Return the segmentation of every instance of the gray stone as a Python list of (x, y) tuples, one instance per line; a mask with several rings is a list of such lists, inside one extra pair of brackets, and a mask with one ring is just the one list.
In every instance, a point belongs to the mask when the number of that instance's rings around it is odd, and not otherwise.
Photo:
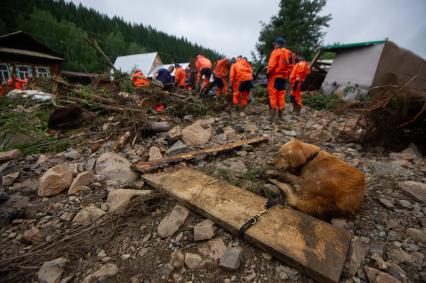
[(174, 155), (188, 151), (188, 146), (183, 143), (183, 142), (179, 140), (180, 141), (175, 142), (166, 152), (167, 155), (170, 156)]
[(391, 209), (394, 207), (391, 201), (387, 199), (383, 198), (380, 198), (379, 200), (381, 204), (385, 206), (386, 208)]
[(389, 259), (393, 262), (397, 264), (406, 263), (411, 263), (412, 261), (411, 256), (400, 248), (395, 248), (397, 249), (392, 249), (387, 252), (387, 255)]
[(408, 195), (417, 201), (422, 202), (426, 204), (426, 184), (424, 183), (417, 182), (411, 181), (404, 181), (398, 183), (399, 188)]
[(416, 242), (421, 243), (426, 245), (426, 232), (413, 228), (408, 228), (406, 231), (407, 236), (409, 237)]
[(113, 213), (120, 213), (124, 212), (127, 208), (130, 202), (134, 197), (141, 196), (145, 196), (152, 193), (152, 191), (150, 190), (142, 190), (122, 189), (116, 189), (109, 192), (108, 195), (106, 203), (108, 206), (110, 212)]
[(196, 121), (196, 122), (189, 126), (183, 129), (182, 134), (182, 138), (183, 142), (187, 145), (199, 145), (207, 143), (210, 139), (212, 135), (212, 128), (208, 125), (204, 123), (201, 121)]
[(179, 270), (183, 268), (185, 263), (185, 257), (183, 253), (179, 251), (175, 251), (171, 253), (171, 264), (175, 270), (176, 269)]
[(378, 270), (374, 268), (369, 267), (365, 267), (364, 270), (370, 283), (401, 283), (401, 281), (392, 276), (388, 274)]
[(373, 161), (372, 164), (375, 170), (379, 175), (396, 176), (403, 174), (405, 170), (398, 165), (393, 163), (389, 163), (378, 161)]
[(149, 149), (149, 161), (158, 160), (158, 159), (162, 159), (163, 157), (161, 153), (161, 151), (158, 147), (154, 146)]
[(283, 133), (283, 134), (287, 136), (294, 137), (297, 135), (296, 131), (292, 130), (288, 131), (284, 130)]
[(55, 259), (51, 261), (44, 262), (42, 266), (38, 272), (37, 276), (40, 283), (58, 283), (60, 280), (63, 273), (63, 270), (68, 261), (66, 258), (61, 257)]
[(183, 134), (182, 135), (182, 130), (180, 126), (177, 126), (168, 131), (167, 136), (166, 134), (166, 139), (170, 142), (176, 142), (182, 138)]
[(62, 165), (57, 165), (47, 170), (45, 174), (40, 178), (39, 182), (38, 195), (44, 197), (56, 195), (60, 193), (71, 185), (72, 179), (72, 168), (67, 163)]
[(283, 280), (287, 280), (289, 277), (290, 280), (295, 280), (299, 273), (298, 271), (290, 267), (284, 265), (280, 265), (276, 267), (276, 271), (278, 274), (280, 278), (287, 278), (287, 279), (281, 279)]
[(160, 237), (164, 238), (172, 236), (184, 223), (189, 214), (189, 210), (184, 207), (180, 205), (176, 205), (173, 209), (169, 215), (162, 219), (162, 220), (158, 226), (157, 231), (160, 236)]
[(28, 242), (35, 244), (41, 242), (43, 239), (42, 235), (39, 229), (35, 227), (33, 227), (29, 229), (25, 231), (24, 231), (22, 239)]
[(137, 180), (139, 176), (139, 174), (135, 172), (131, 169), (131, 163), (125, 158), (115, 153), (111, 152), (106, 152), (97, 159), (95, 172), (106, 180), (114, 180), (119, 183), (124, 184), (133, 182)]
[(9, 186), (13, 185), (13, 184), (19, 176), (20, 174), (19, 172), (16, 172), (9, 174), (2, 177), (2, 186)]
[(224, 253), (220, 260), (219, 264), (222, 268), (230, 270), (237, 270), (240, 266), (241, 258), (240, 260), (241, 253), (241, 249), (239, 248), (227, 248), (224, 252)]
[(186, 253), (185, 256), (185, 263), (188, 268), (193, 269), (199, 269), (204, 267), (205, 263), (202, 259), (198, 254), (188, 253)]
[(368, 252), (368, 245), (364, 243), (357, 237), (355, 237), (352, 241), (350, 252), (349, 259), (345, 264), (346, 270), (347, 268), (347, 273), (349, 277), (353, 277), (357, 272), (363, 263)]
[(211, 220), (207, 219), (203, 221), (194, 226), (194, 240), (197, 241), (206, 240), (211, 239), (214, 235), (214, 224)]
[(74, 216), (73, 221), (75, 223), (79, 225), (87, 225), (97, 220), (105, 214), (105, 212), (94, 205), (89, 205), (89, 206), (83, 209)]
[(95, 177), (92, 172), (86, 171), (86, 172), (79, 173), (73, 181), (68, 191), (68, 195), (74, 194), (80, 191), (80, 190), (82, 186), (86, 186), (92, 183), (93, 182), (95, 182)]
[(234, 172), (237, 173), (243, 174), (247, 172), (248, 170), (246, 166), (242, 161), (235, 158), (232, 158), (225, 160), (217, 165), (216, 168), (221, 169), (226, 169)]
[(401, 207), (408, 209), (411, 209), (412, 208), (412, 204), (409, 201), (405, 200), (397, 200), (397, 204)]
[(74, 150), (70, 150), (64, 153), (64, 157), (68, 159), (75, 160), (79, 159), (81, 156), (81, 155), (78, 151)]
[(85, 277), (82, 283), (90, 283), (101, 282), (105, 282), (106, 279), (116, 275), (119, 272), (118, 268), (115, 264), (111, 263), (106, 263), (108, 264), (103, 265), (100, 269), (93, 273)]
[(4, 152), (0, 152), (0, 162), (11, 160), (14, 160), (20, 158), (22, 155), (21, 151), (19, 149), (15, 149), (13, 150), (12, 150)]

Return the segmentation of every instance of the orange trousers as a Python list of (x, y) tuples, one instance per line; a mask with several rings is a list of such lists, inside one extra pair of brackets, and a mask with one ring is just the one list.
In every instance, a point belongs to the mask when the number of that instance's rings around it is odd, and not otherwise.
[(221, 79), (223, 83), (223, 87), (221, 88), (217, 87), (216, 93), (219, 98), (222, 94), (223, 92), (224, 96), (227, 96), (228, 94), (228, 82), (226, 78), (219, 77), (219, 79)]
[[(239, 87), (241, 82), (235, 82), (233, 86), (233, 104), (236, 105), (240, 105), (244, 107), (248, 104), (248, 98), (250, 94), (250, 91), (245, 91), (241, 92), (239, 91)], [(240, 98), (241, 96), (241, 100), (240, 102)]]
[(292, 83), (291, 84), (291, 96), (294, 98), (291, 100), (294, 100), (299, 108), (303, 107), (302, 106), (301, 88), (301, 83), (303, 82), (296, 81)]
[(278, 78), (276, 77), (270, 77), (268, 80), (267, 88), (269, 97), (270, 105), (271, 109), (276, 109), (280, 110), (285, 108), (285, 99), (286, 90), (278, 91), (280, 90), (275, 89), (274, 84), (275, 78)]
[(205, 78), (207, 77), (202, 78), (202, 75), (199, 73), (198, 72), (197, 79), (197, 84), (200, 84), (201, 82), (201, 93), (204, 90), (209, 83), (210, 82), (210, 78)]

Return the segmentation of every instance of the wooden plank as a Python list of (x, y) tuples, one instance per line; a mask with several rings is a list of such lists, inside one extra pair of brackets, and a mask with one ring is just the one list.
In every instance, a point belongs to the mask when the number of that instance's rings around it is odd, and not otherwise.
[[(269, 252), (278, 259), (303, 271), (317, 281), (326, 282), (338, 282), (341, 274), (350, 242), (350, 237), (349, 233), (317, 219), (292, 209), (275, 206), (267, 213), (263, 215), (259, 221), (246, 232), (246, 239)], [(159, 189), (230, 231), (235, 232), (252, 216), (261, 211), (266, 199), (247, 191), (193, 169), (182, 167), (180, 168), (172, 168), (169, 172), (153, 174), (144, 174), (143, 179), (152, 186)]]
[(242, 140), (227, 144), (193, 151), (188, 152), (175, 155), (170, 157), (166, 157), (161, 159), (144, 162), (136, 164), (136, 168), (143, 173), (148, 172), (152, 172), (153, 170), (165, 167), (171, 164), (187, 160), (193, 159), (199, 156), (206, 155), (216, 154), (217, 153), (234, 149), (246, 144), (252, 144), (262, 142), (268, 140), (268, 138), (264, 136), (258, 136), (246, 140)]

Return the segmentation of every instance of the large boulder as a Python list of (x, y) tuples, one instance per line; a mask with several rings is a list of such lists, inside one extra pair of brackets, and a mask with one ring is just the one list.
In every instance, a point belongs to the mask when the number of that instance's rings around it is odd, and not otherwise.
[(139, 176), (139, 174), (135, 172), (131, 169), (131, 163), (125, 158), (115, 153), (111, 152), (106, 152), (99, 157), (96, 163), (96, 167), (95, 169), (97, 174), (101, 176), (107, 180), (114, 180), (122, 184), (129, 183), (133, 182), (137, 180)]
[(145, 196), (153, 192), (149, 190), (143, 190), (121, 189), (117, 189), (109, 192), (107, 199), (107, 204), (110, 212), (115, 213), (120, 213), (124, 211), (128, 206), (132, 198), (139, 196)]
[(207, 123), (203, 123), (202, 121), (198, 121), (183, 129), (182, 134), (182, 138), (183, 142), (187, 145), (199, 145), (204, 144), (208, 142), (212, 136), (212, 129), (211, 125)]
[(60, 193), (70, 187), (73, 178), (72, 173), (72, 167), (67, 164), (60, 164), (62, 165), (57, 165), (47, 170), (44, 175), (40, 178), (39, 182), (38, 195), (44, 197), (56, 195)]

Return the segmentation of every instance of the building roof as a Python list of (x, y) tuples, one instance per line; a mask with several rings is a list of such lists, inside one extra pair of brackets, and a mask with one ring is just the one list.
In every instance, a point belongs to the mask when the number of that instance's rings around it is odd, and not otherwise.
[(137, 68), (141, 70), (145, 75), (150, 73), (156, 58), (158, 56), (158, 52), (151, 52), (153, 53), (137, 54), (124, 56), (120, 56), (115, 60), (114, 67), (122, 72), (131, 73), (133, 69)]
[(34, 57), (46, 59), (54, 61), (64, 61), (61, 55), (60, 55), (48, 47), (44, 44), (35, 39), (29, 34), (22, 31), (18, 31), (16, 32), (0, 36), (0, 52), (13, 55), (17, 55), (29, 57)]
[(375, 41), (361, 42), (353, 43), (341, 44), (339, 43), (325, 46), (321, 47), (321, 50), (326, 51), (332, 51), (336, 52), (343, 49), (348, 49), (365, 47), (373, 45), (382, 44), (386, 43), (387, 40), (378, 40), (380, 41)]
[(88, 78), (95, 79), (99, 77), (99, 74), (95, 73), (78, 72), (70, 71), (61, 71), (61, 75), (67, 77), (83, 77)]
[[(167, 69), (170, 65), (174, 65), (173, 66), (177, 63), (173, 63), (174, 64), (164, 64), (157, 67), (149, 74), (148, 74), (147, 78), (148, 76), (149, 78), (153, 77), (156, 72), (160, 69), (163, 68)], [(187, 68), (188, 67), (190, 63), (178, 63), (183, 69)], [(171, 75), (174, 76), (175, 74), (175, 70), (174, 70)]]

